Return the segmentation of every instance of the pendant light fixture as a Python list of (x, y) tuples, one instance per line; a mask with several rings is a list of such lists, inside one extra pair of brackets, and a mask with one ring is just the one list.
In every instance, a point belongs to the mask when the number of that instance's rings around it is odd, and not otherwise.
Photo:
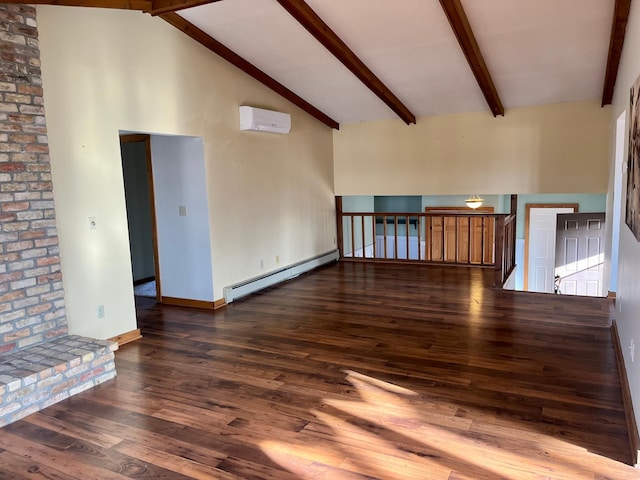
[(481, 206), (484, 200), (484, 199), (480, 197), (476, 194), (474, 194), (465, 200), (466, 205), (470, 208), (475, 210)]

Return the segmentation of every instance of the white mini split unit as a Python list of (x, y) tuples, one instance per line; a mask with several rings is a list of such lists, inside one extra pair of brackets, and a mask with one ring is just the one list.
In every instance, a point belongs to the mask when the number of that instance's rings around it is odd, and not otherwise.
[(268, 110), (247, 106), (239, 106), (240, 130), (244, 130), (266, 132), (282, 134), (288, 134), (291, 127), (291, 118), (290, 114)]

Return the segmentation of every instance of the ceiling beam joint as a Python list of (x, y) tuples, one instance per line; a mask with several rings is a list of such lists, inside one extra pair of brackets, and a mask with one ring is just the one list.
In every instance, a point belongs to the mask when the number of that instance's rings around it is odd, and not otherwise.
[(159, 14), (174, 12), (180, 10), (213, 3), (221, 0), (152, 0), (152, 7), (150, 11), (151, 15), (161, 15)]
[(221, 0), (0, 0), (0, 4), (10, 3), (19, 4), (33, 4), (44, 5), (65, 6), (109, 8), (128, 10), (137, 10), (149, 13), (153, 15), (157, 15), (176, 11), (216, 2)]

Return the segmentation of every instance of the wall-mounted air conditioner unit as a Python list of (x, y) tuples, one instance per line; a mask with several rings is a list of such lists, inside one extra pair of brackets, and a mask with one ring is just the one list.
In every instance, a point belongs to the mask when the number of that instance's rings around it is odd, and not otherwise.
[(291, 126), (291, 117), (289, 114), (273, 111), (247, 106), (239, 106), (240, 120), (240, 130), (248, 130), (284, 134), (289, 133)]

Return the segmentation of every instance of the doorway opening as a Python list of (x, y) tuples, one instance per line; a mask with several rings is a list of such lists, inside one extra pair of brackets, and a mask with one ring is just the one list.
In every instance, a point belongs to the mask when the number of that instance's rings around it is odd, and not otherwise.
[(577, 212), (579, 207), (578, 203), (549, 203), (545, 204), (526, 204), (525, 209), (524, 274), (524, 290), (536, 292), (553, 293), (555, 286), (554, 272), (555, 266), (555, 251), (557, 220), (556, 216), (560, 213), (570, 213)]
[[(121, 132), (121, 145), (132, 267), (134, 283), (143, 283), (135, 286), (135, 294), (152, 295), (154, 300), (161, 303), (190, 307), (214, 309), (214, 300), (209, 206), (203, 140), (198, 137)], [(138, 160), (131, 165), (132, 157)]]
[(617, 292), (618, 261), (619, 255), (621, 218), (623, 189), (626, 184), (626, 180), (624, 177), (626, 173), (624, 158), (625, 137), (626, 127), (626, 110), (618, 118), (616, 123), (615, 144), (614, 171), (613, 202), (611, 229), (611, 250), (609, 291), (613, 293)]
[(604, 256), (605, 212), (585, 213), (578, 213), (579, 203), (550, 203), (548, 204), (527, 204), (525, 210), (524, 286), (524, 290), (531, 292), (589, 296), (605, 296), (606, 287), (604, 283)]
[(162, 298), (155, 203), (155, 197), (153, 177), (153, 167), (151, 153), (151, 136), (147, 134), (122, 134), (120, 138), (122, 165), (124, 182), (132, 268), (135, 295), (155, 298), (160, 303)]
[(555, 289), (554, 293), (568, 295), (593, 296), (606, 296), (606, 289), (604, 283), (604, 247), (606, 216), (604, 212), (598, 213), (557, 214), (557, 220), (555, 254)]

